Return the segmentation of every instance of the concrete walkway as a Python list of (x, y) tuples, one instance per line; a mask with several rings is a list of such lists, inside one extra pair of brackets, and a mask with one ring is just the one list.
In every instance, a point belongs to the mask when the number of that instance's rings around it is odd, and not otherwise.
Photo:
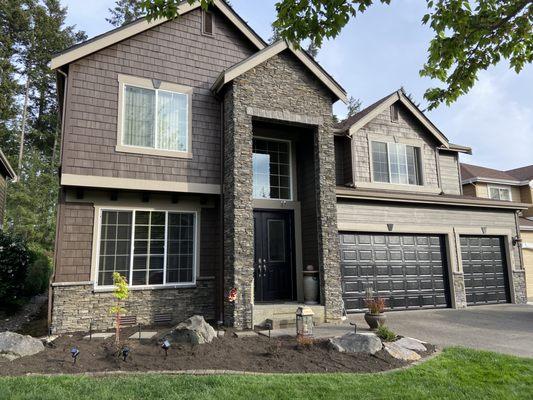
[[(399, 311), (386, 313), (388, 320), (387, 325), (397, 334), (416, 338), (436, 345), (440, 347), (459, 346), (494, 351), (518, 356), (533, 357), (533, 305), (523, 305), (501, 304), (503, 305), (477, 306), (462, 310), (447, 309), (431, 310)], [(350, 316), (347, 322), (338, 325), (326, 324), (315, 327), (315, 336), (320, 338), (340, 336), (355, 329), (348, 322), (356, 322), (359, 331), (367, 331), (367, 325), (362, 314), (356, 314)], [(272, 331), (272, 336), (295, 335), (295, 328)]]

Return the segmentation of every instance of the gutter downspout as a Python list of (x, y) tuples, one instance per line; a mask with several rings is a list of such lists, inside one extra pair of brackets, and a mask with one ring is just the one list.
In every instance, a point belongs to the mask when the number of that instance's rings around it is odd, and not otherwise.
[(520, 270), (524, 270), (525, 269), (523, 257), (523, 251), (521, 241), (521, 234), (518, 215), (520, 211), (515, 211), (515, 223), (517, 235), (517, 237), (519, 240), (518, 245), (517, 243), (519, 257), (520, 265)]
[(438, 185), (441, 191), (441, 194), (444, 194), (444, 191), (442, 185), (441, 171), (440, 162), (440, 150), (438, 146), (436, 149), (436, 161), (437, 175)]
[(219, 248), (220, 265), (217, 272), (218, 282), (216, 291), (215, 289), (218, 320), (218, 325), (222, 325), (225, 321), (224, 306), (224, 277), (225, 273), (224, 256), (224, 154), (225, 148), (224, 144), (225, 128), (225, 120), (224, 99), (217, 96), (220, 101), (220, 121), (221, 125), (220, 132), (220, 182), (221, 192), (219, 198), (219, 239), (220, 243)]
[[(50, 277), (48, 291), (47, 327), (50, 333), (50, 330), (52, 321), (53, 299), (53, 282), (55, 282), (56, 272), (56, 268), (58, 260), (59, 231), (61, 226), (60, 209), (59, 211), (60, 205), (63, 199), (63, 190), (60, 184), (58, 196), (58, 203), (56, 209), (56, 226), (54, 250), (53, 265), (53, 272)], [(68, 74), (57, 68), (57, 72), (63, 76), (65, 81), (64, 85), (61, 118), (61, 127), (60, 131), (61, 135), (61, 142), (59, 160), (59, 166), (61, 166), (61, 163), (63, 151), (65, 124), (66, 108), (66, 102), (68, 91)], [(59, 167), (59, 179), (61, 174), (61, 167)]]

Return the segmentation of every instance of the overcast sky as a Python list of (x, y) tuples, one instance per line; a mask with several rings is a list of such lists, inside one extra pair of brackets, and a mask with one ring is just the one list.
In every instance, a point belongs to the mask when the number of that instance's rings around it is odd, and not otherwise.
[[(417, 0), (401, 0), (389, 6), (375, 5), (363, 15), (350, 22), (339, 37), (324, 44), (318, 55), (318, 61), (351, 95), (362, 100), (364, 107), (403, 86), (424, 108), (423, 93), (433, 82), (420, 78), (418, 73), (426, 58), (426, 51), (432, 32), (420, 22), (425, 10), (424, 2)], [(474, 155), (462, 157), (463, 161), (505, 170), (533, 164), (533, 66), (528, 66), (519, 76), (502, 64), (481, 74), (477, 83), (471, 92), (449, 107), (443, 106), (426, 114), (453, 143), (472, 146)], [(113, 28), (105, 20), (109, 8), (114, 4), (114, 0), (62, 0), (69, 8), (68, 22), (87, 32), (89, 38)], [(271, 31), (270, 25), (275, 18), (275, 0), (231, 0), (235, 9), (265, 40), (269, 38)], [(344, 105), (339, 102), (335, 105), (335, 112), (340, 116), (344, 116), (346, 112)]]

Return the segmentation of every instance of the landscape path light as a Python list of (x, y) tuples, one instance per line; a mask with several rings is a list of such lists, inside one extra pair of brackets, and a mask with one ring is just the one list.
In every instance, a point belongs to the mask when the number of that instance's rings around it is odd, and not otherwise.
[(314, 325), (313, 318), (314, 314), (313, 310), (309, 307), (298, 307), (296, 314), (296, 332), (297, 336), (304, 337), (309, 337), (313, 336), (314, 330)]

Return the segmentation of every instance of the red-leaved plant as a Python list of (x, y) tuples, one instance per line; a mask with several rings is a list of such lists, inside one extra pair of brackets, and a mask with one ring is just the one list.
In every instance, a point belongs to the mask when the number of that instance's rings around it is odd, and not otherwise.
[(376, 297), (374, 298), (370, 298), (365, 300), (365, 304), (366, 306), (369, 310), (370, 314), (375, 315), (377, 315), (382, 314), (385, 308), (385, 299), (380, 297)]

